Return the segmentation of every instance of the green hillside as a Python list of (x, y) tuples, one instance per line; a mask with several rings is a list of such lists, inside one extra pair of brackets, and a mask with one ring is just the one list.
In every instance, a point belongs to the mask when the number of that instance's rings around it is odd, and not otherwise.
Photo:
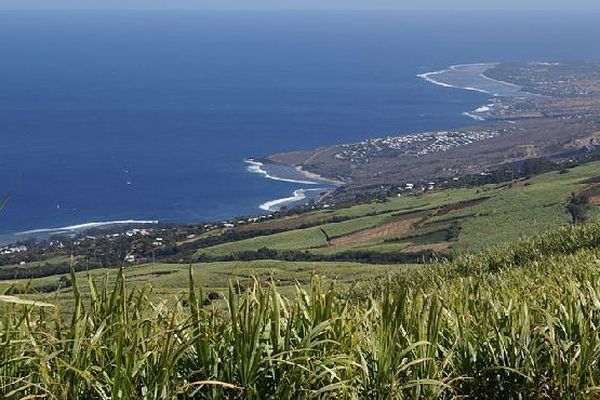
[[(348, 251), (407, 252), (429, 248), (454, 253), (482, 249), (490, 245), (514, 241), (523, 236), (535, 235), (554, 227), (570, 224), (572, 217), (567, 211), (567, 205), (574, 194), (599, 184), (588, 182), (599, 174), (600, 163), (595, 162), (567, 170), (549, 173), (508, 183), (464, 189), (451, 189), (404, 195), (381, 203), (374, 203), (333, 210), (318, 211), (290, 217), (285, 221), (270, 221), (243, 227), (244, 232), (253, 230), (259, 233), (256, 237), (233, 241), (197, 249), (196, 255), (220, 258), (263, 248), (278, 250), (301, 250), (313, 254), (338, 254)], [(598, 205), (590, 204), (586, 212), (591, 221), (598, 216)], [(259, 234), (269, 231), (274, 226), (280, 229), (287, 227), (287, 231), (273, 234)], [(388, 225), (390, 229), (374, 229)], [(327, 222), (333, 220), (344, 220), (340, 222)]]

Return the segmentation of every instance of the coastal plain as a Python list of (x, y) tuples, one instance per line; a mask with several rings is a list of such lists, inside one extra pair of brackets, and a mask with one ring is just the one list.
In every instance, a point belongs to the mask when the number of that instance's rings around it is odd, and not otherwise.
[[(458, 80), (456, 68), (449, 69), (450, 78), (464, 85), (480, 83), (482, 74), (487, 80), (508, 83), (510, 91), (499, 87), (500, 94), (485, 91), (491, 95), (490, 104), (466, 113), (478, 121), (472, 127), (441, 131), (410, 133), (310, 150), (274, 154), (267, 157), (272, 163), (295, 166), (320, 175), (346, 182), (333, 194), (334, 198), (351, 198), (348, 193), (376, 191), (379, 186), (403, 186), (407, 183), (425, 185), (430, 182), (438, 182), (470, 174), (481, 174), (532, 158), (566, 161), (596, 151), (600, 146), (600, 95), (597, 78), (600, 72), (600, 63), (523, 63), (519, 64), (477, 64), (474, 71), (471, 66)], [(425, 74), (425, 78), (453, 90), (462, 88), (445, 82), (443, 71), (434, 75)], [(497, 88), (484, 86), (489, 91)], [(477, 90), (470, 86), (462, 89)]]

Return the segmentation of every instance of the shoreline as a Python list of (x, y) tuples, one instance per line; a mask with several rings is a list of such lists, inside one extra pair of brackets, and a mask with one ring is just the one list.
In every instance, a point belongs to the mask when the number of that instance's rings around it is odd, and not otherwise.
[[(294, 191), (292, 196), (271, 200), (261, 204), (259, 207), (262, 210), (269, 212), (276, 212), (280, 211), (284, 207), (291, 206), (295, 207), (296, 203), (302, 202), (302, 201), (307, 199), (312, 200), (313, 196), (307, 196), (311, 192), (317, 192), (330, 191), (330, 189), (324, 188), (316, 188), (304, 189), (302, 188), (294, 190)], [(314, 196), (314, 198), (318, 201), (323, 196)]]
[(460, 86), (436, 80), (430, 77), (433, 76), (440, 75), (449, 71), (456, 70), (460, 68), (480, 66), (485, 66), (489, 67), (476, 75), (491, 82), (497, 83), (514, 88), (519, 89), (520, 92), (528, 96), (537, 96), (537, 94), (525, 91), (524, 91), (522, 86), (506, 81), (496, 79), (486, 75), (486, 72), (502, 63), (496, 62), (491, 62), (489, 63), (480, 63), (460, 64), (452, 65), (445, 69), (441, 70), (417, 74), (418, 77), (436, 85), (444, 87), (475, 91), (492, 95), (495, 97), (513, 97), (511, 96), (505, 96), (494, 93), (484, 89), (470, 86)]
[[(417, 77), (435, 85), (450, 88), (474, 91), (491, 95), (493, 99), (501, 97), (520, 97), (519, 93), (524, 97), (533, 96), (536, 94), (524, 91), (522, 86), (513, 83), (491, 78), (485, 73), (501, 63), (495, 62), (492, 63), (483, 63), (461, 64), (451, 65), (446, 69), (418, 74)], [(462, 86), (434, 79), (433, 76), (441, 75), (450, 71), (455, 71), (461, 68), (475, 67), (479, 66), (488, 68), (476, 74), (478, 77), (494, 83), (510, 87), (518, 90), (518, 93), (493, 93), (492, 91), (472, 86)], [(480, 106), (474, 110), (466, 111), (461, 114), (478, 122), (486, 121), (496, 104), (493, 100), (492, 103)]]
[[(449, 88), (461, 89), (465, 90), (474, 91), (487, 94), (494, 95), (494, 94), (486, 90), (469, 86), (460, 86), (451, 84), (433, 79), (432, 76), (440, 75), (452, 70), (456, 70), (462, 67), (477, 66), (489, 66), (488, 70), (499, 64), (500, 63), (473, 63), (471, 64), (460, 64), (452, 65), (442, 70), (428, 72), (417, 74), (417, 78), (418, 77), (426, 81), (435, 85), (444, 87)], [(501, 81), (497, 81), (484, 75), (484, 70), (481, 74), (477, 74), (487, 79), (501, 83), (506, 83)]]
[(51, 233), (72, 232), (83, 231), (94, 228), (117, 225), (155, 225), (160, 222), (157, 220), (117, 220), (113, 221), (106, 221), (90, 222), (54, 228), (44, 228), (28, 230), (14, 233), (15, 236), (24, 236), (43, 233)]
[(477, 121), (487, 121), (486, 117), (493, 109), (496, 105), (496, 104), (497, 103), (493, 102), (492, 103), (478, 107), (477, 109), (470, 111), (463, 112), (462, 114)]
[[(308, 180), (303, 180), (281, 177), (272, 175), (264, 169), (265, 163), (253, 158), (249, 158), (243, 161), (248, 164), (247, 171), (251, 173), (261, 174), (264, 178), (279, 181), (293, 183), (309, 185), (316, 185), (320, 183)], [(304, 175), (308, 178), (309, 176)]]
[(0, 236), (0, 246), (12, 244), (25, 240), (32, 239), (45, 239), (55, 235), (59, 235), (63, 234), (70, 235), (84, 233), (91, 229), (98, 228), (122, 226), (142, 226), (157, 225), (161, 222), (157, 220), (139, 220), (129, 219), (127, 220), (99, 221), (87, 222), (59, 227), (51, 228), (41, 228), (22, 231), (1, 233)]
[(299, 165), (295, 167), (296, 170), (305, 176), (309, 179), (311, 179), (318, 180), (323, 182), (332, 184), (336, 186), (341, 186), (347, 183), (344, 182), (339, 180), (324, 177), (316, 173), (305, 170), (302, 165)]
[[(316, 185), (325, 183), (340, 186), (345, 184), (345, 182), (331, 178), (324, 177), (316, 173), (305, 170), (302, 165), (298, 165), (294, 166), (285, 164), (280, 164), (267, 159), (261, 159), (249, 158), (243, 161), (248, 164), (247, 171), (252, 173), (256, 173), (261, 175), (265, 178), (278, 181), (293, 183), (308, 185)], [(277, 166), (280, 165), (291, 168), (300, 176), (307, 179), (299, 179), (282, 176), (278, 176), (268, 171), (265, 167), (269, 165)]]
[(259, 209), (270, 212), (275, 212), (281, 209), (281, 207), (275, 207), (280, 205), (284, 206), (287, 202), (291, 204), (304, 200), (306, 196), (303, 189), (298, 189), (293, 192), (293, 196), (277, 199), (271, 200), (259, 205)]
[(314, 197), (318, 202), (322, 196), (307, 196), (312, 192), (329, 192), (335, 188), (346, 183), (341, 181), (324, 177), (318, 174), (306, 170), (300, 165), (293, 166), (289, 165), (281, 164), (284, 167), (289, 168), (289, 173), (296, 172), (300, 179), (283, 176), (278, 176), (268, 170), (268, 165), (279, 166), (280, 164), (273, 162), (268, 159), (259, 159), (249, 158), (243, 161), (249, 166), (245, 169), (251, 173), (256, 173), (267, 179), (291, 183), (296, 183), (300, 185), (329, 185), (334, 187), (312, 187), (308, 188), (302, 187), (294, 190), (291, 196), (269, 200), (259, 205), (258, 208), (267, 212), (275, 212), (279, 211), (284, 207), (294, 207), (309, 197)]

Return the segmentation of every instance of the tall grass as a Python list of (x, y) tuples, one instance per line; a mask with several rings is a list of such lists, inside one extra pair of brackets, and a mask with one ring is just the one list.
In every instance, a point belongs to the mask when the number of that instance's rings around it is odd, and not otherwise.
[[(150, 289), (129, 289), (122, 270), (110, 288), (108, 282), (77, 282), (77, 275), (71, 274), (74, 308), (70, 314), (48, 304), (6, 296), (1, 298), (0, 347), (0, 391), (2, 399), (185, 399), (440, 399), (462, 398), (485, 399), (579, 399), (598, 398), (600, 382), (600, 260), (600, 225), (561, 229), (514, 246), (496, 248), (480, 255), (464, 257), (450, 264), (427, 267), (418, 276), (388, 280), (348, 290), (314, 276), (309, 287), (297, 287), (295, 296), (282, 297), (275, 286), (257, 282), (241, 294), (233, 285), (226, 295), (226, 308), (203, 305), (205, 299), (190, 270), (188, 293), (175, 302), (151, 302)], [(82, 296), (79, 287), (89, 285), (89, 296)]]

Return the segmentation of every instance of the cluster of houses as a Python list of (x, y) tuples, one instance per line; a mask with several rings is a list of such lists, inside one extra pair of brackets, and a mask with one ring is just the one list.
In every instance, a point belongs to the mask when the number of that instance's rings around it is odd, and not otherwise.
[(12, 246), (1, 247), (0, 250), (0, 255), (8, 255), (27, 252), (28, 248), (24, 245), (10, 245)]
[(446, 151), (453, 148), (493, 138), (497, 136), (514, 133), (515, 128), (509, 126), (508, 128), (468, 130), (442, 131), (428, 132), (398, 136), (370, 139), (358, 143), (342, 145), (342, 151), (336, 154), (335, 158), (357, 164), (367, 164), (371, 158), (385, 156), (406, 156), (421, 157), (429, 154)]
[(526, 82), (527, 86), (535, 88), (535, 92), (556, 97), (565, 97), (598, 96), (600, 87), (597, 83), (600, 75), (600, 65), (593, 63), (565, 65), (558, 63), (544, 63), (536, 62), (508, 71), (503, 79), (514, 82)]
[[(131, 238), (138, 235), (143, 236), (149, 236), (154, 231), (151, 229), (139, 229), (131, 229), (124, 232), (118, 233), (111, 233), (101, 236), (107, 239), (114, 239), (118, 238), (125, 237)], [(77, 239), (72, 243), (77, 246), (82, 244), (86, 241), (92, 240), (96, 240), (98, 238), (95, 236), (88, 235)]]
[(203, 227), (210, 227), (210, 229), (225, 228), (232, 228), (238, 225), (243, 225), (249, 223), (254, 223), (270, 219), (275, 216), (272, 214), (268, 214), (266, 215), (262, 215), (248, 218), (244, 218), (228, 221), (222, 221), (220, 224), (206, 225)]
[[(83, 248), (90, 245), (94, 242), (101, 239), (113, 242), (122, 240), (131, 241), (133, 250), (125, 256), (124, 261), (130, 263), (134, 263), (144, 261), (145, 257), (137, 253), (137, 244), (147, 243), (153, 249), (158, 250), (166, 247), (172, 244), (174, 240), (180, 240), (184, 238), (188, 240), (193, 240), (199, 235), (203, 233), (218, 229), (231, 228), (242, 225), (264, 221), (274, 218), (275, 214), (268, 214), (249, 217), (243, 217), (187, 227), (183, 226), (178, 228), (175, 232), (175, 237), (168, 233), (170, 228), (157, 229), (155, 228), (136, 228), (130, 229), (120, 232), (111, 232), (103, 234), (94, 233), (74, 238), (72, 241), (67, 238), (52, 238), (46, 243), (40, 242), (39, 244), (44, 249), (63, 249), (66, 245), (70, 245)], [(0, 248), (0, 255), (13, 255), (21, 253), (26, 254), (29, 250), (27, 246), (19, 244), (8, 245)]]
[(402, 186), (398, 187), (398, 191), (400, 192), (405, 191), (414, 191), (418, 190), (420, 191), (431, 190), (435, 189), (435, 187), (436, 183), (432, 181), (430, 182), (424, 183), (417, 186), (416, 187), (414, 183), (406, 183), (403, 188)]

